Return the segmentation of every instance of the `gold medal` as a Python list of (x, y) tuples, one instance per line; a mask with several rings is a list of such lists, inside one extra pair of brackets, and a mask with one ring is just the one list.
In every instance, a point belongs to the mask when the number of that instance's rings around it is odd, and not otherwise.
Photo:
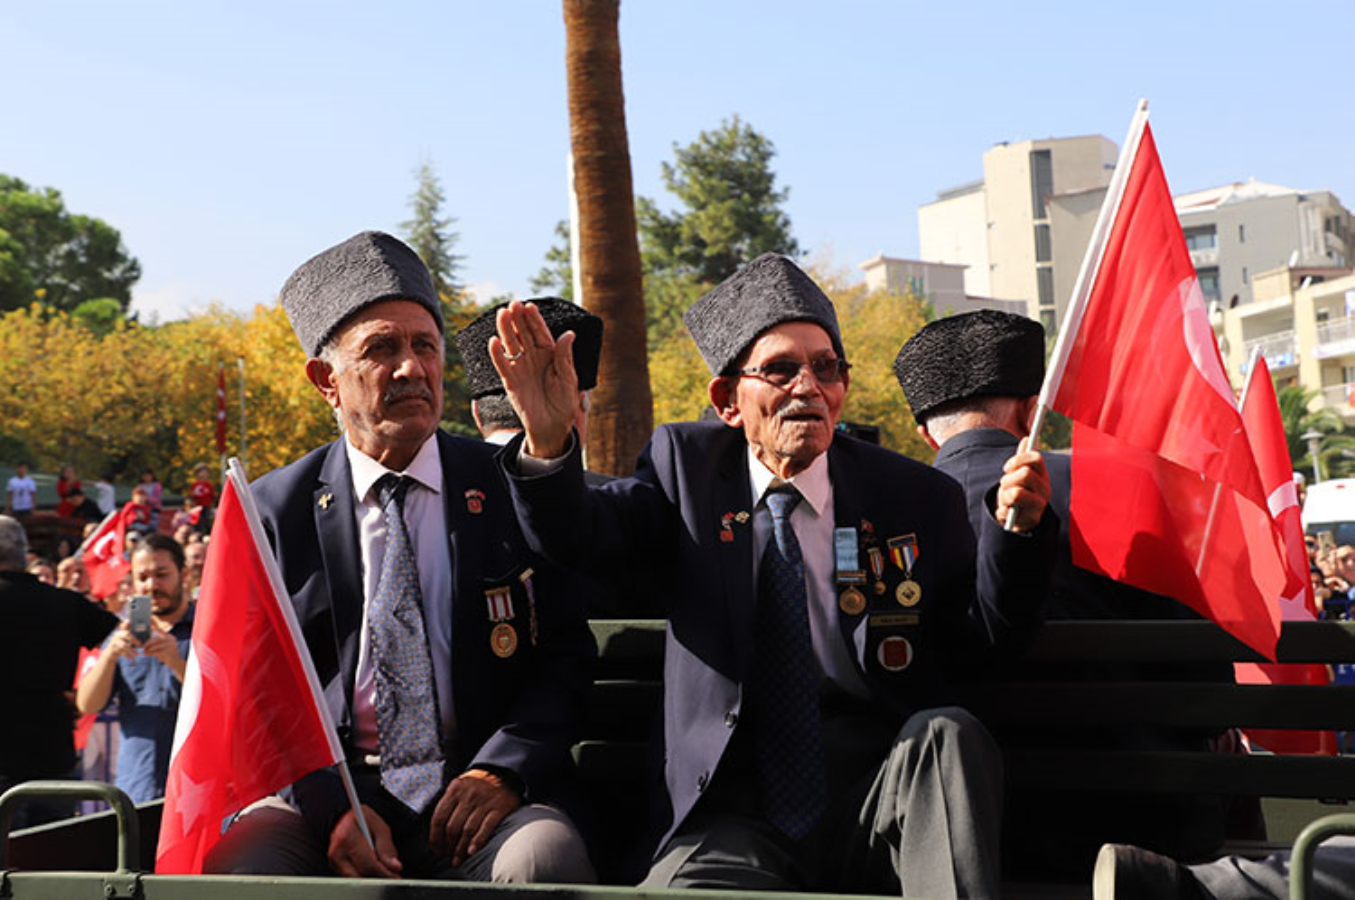
[(876, 594), (880, 595), (884, 594), (886, 590), (886, 584), (882, 581), (876, 581), (873, 586)]
[(495, 655), (501, 658), (509, 658), (515, 653), (518, 646), (518, 635), (512, 626), (506, 622), (501, 622), (492, 629), (490, 641), (491, 648)]
[(922, 593), (920, 585), (916, 582), (910, 579), (902, 581), (897, 587), (895, 594), (897, 600), (903, 607), (911, 607), (916, 605), (920, 601)]
[(865, 596), (856, 587), (849, 587), (839, 595), (839, 606), (842, 612), (851, 616), (856, 616), (863, 612), (866, 606)]

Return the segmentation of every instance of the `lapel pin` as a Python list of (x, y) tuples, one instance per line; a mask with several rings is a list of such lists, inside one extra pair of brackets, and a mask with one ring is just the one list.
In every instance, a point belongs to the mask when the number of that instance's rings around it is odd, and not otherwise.
[(473, 488), (466, 491), (464, 495), (466, 500), (467, 508), (470, 514), (478, 515), (482, 513), (483, 507), (484, 493), (477, 489)]
[(318, 497), (318, 504), (322, 509), (327, 510), (332, 502), (333, 500), (333, 493), (327, 492)]

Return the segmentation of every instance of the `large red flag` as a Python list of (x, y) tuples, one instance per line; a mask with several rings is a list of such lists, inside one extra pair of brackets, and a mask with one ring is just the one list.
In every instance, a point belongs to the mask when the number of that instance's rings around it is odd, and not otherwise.
[(216, 449), (218, 456), (223, 456), (226, 450), (227, 413), (226, 404), (226, 392), (224, 366), (219, 366), (218, 375), (218, 383), (216, 395), (217, 402), (216, 411), (215, 429)]
[(90, 579), (91, 594), (101, 600), (114, 593), (123, 579), (130, 570), (130, 563), (124, 555), (127, 526), (129, 519), (128, 508), (124, 507), (109, 513), (82, 546), (81, 557)]
[[(1283, 543), (1288, 578), (1282, 593), (1278, 595), (1278, 606), (1283, 621), (1311, 621), (1317, 619), (1317, 608), (1312, 586), (1297, 493), (1283, 423), (1273, 385), (1264, 356), (1258, 356), (1250, 371), (1241, 411), (1264, 487), (1268, 492), (1269, 508)], [(1274, 752), (1336, 755), (1335, 736), (1331, 732), (1247, 729), (1246, 733), (1252, 741)], [(1235, 666), (1237, 682), (1247, 684), (1328, 684), (1326, 666), (1294, 664), (1246, 664)]]
[(1146, 118), (1146, 107), (1132, 130), (1087, 258), (1093, 262), (1072, 300), (1042, 399), (1074, 421), (1070, 503), (1072, 555), (1076, 565), (1184, 602), (1273, 660), (1280, 616), (1271, 599), (1279, 595), (1286, 577), (1260, 478), (1225, 371)]
[(298, 626), (238, 464), (233, 460), (211, 535), (196, 609), (191, 649), (176, 726), (159, 837), (156, 871), (161, 874), (200, 874), (204, 857), (220, 838), (224, 817), (318, 769), (341, 762), (343, 755)]

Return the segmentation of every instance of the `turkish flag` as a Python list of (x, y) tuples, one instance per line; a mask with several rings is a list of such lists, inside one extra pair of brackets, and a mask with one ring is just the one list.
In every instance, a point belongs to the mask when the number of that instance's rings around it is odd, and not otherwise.
[(97, 598), (102, 599), (114, 593), (125, 576), (130, 570), (130, 563), (124, 555), (127, 526), (129, 519), (128, 504), (121, 509), (108, 514), (83, 545), (81, 556), (91, 582), (91, 593)]
[(226, 392), (224, 366), (219, 366), (218, 375), (218, 383), (216, 395), (217, 402), (215, 428), (216, 449), (218, 456), (224, 455), (226, 450), (227, 413), (226, 404)]
[(1144, 124), (1139, 143), (1126, 142), (1130, 167), (1122, 175), (1123, 190), (1102, 244), (1088, 251), (1100, 259), (1080, 307), (1075, 296), (1059, 343), (1065, 352), (1051, 367), (1053, 407), (1073, 420), (1070, 526), (1073, 563), (1143, 589), (1178, 598), (1272, 660), (1280, 617), (1273, 601), (1285, 585), (1286, 574), (1258, 470), (1207, 316), (1206, 309), (1149, 128)]
[[(1310, 576), (1299, 503), (1280, 409), (1265, 359), (1259, 355), (1250, 373), (1241, 412), (1256, 458), (1263, 485), (1268, 492), (1269, 508), (1284, 546), (1288, 580), (1278, 598), (1278, 607), (1283, 621), (1312, 621), (1317, 619), (1317, 609)], [(1321, 665), (1241, 663), (1235, 666), (1236, 680), (1244, 684), (1329, 684), (1326, 667)], [(1246, 729), (1247, 736), (1254, 742), (1274, 752), (1335, 755), (1337, 747), (1332, 732)]]
[(341, 762), (343, 755), (291, 606), (238, 464), (233, 460), (211, 535), (197, 603), (191, 649), (177, 719), (158, 844), (156, 870), (160, 874), (200, 874), (204, 858), (220, 838), (224, 818), (317, 769)]

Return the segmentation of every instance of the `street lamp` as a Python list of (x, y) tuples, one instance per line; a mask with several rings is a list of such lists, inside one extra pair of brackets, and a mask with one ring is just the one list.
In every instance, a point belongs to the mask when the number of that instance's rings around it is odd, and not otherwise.
[(1311, 429), (1301, 435), (1300, 439), (1306, 441), (1312, 462), (1314, 475), (1314, 483), (1321, 483), (1321, 477), (1319, 467), (1319, 445), (1324, 435), (1315, 429)]

